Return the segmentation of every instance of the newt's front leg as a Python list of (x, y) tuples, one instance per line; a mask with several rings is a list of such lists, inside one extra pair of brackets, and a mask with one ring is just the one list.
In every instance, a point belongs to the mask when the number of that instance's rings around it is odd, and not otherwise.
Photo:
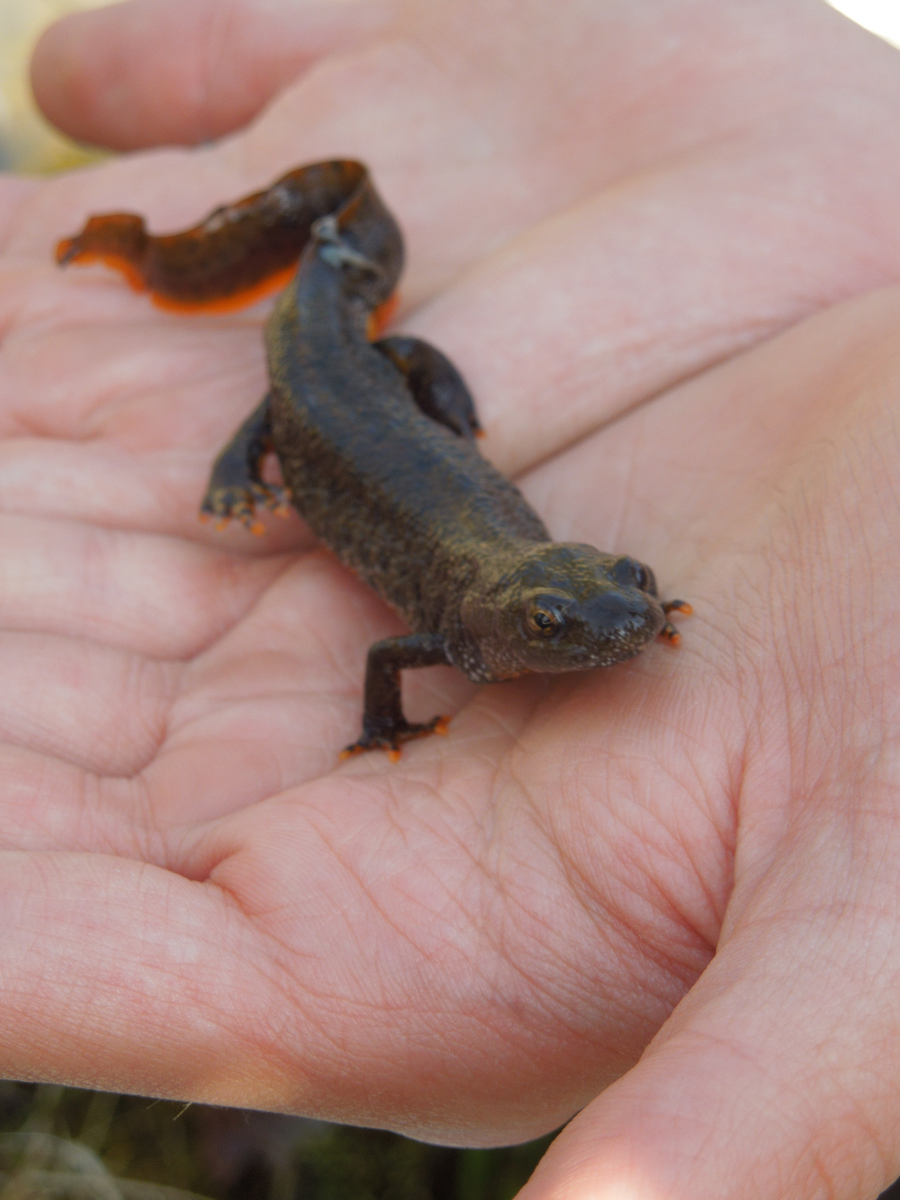
[(445, 732), (447, 718), (438, 717), (427, 723), (413, 724), (406, 721), (402, 710), (400, 684), (400, 670), (449, 663), (443, 639), (439, 634), (419, 633), (382, 640), (372, 645), (369, 651), (367, 663), (362, 737), (342, 752), (341, 757), (346, 758), (369, 749), (388, 749), (392, 760), (399, 758), (401, 742), (432, 733)]
[(257, 508), (268, 509), (286, 517), (288, 510), (286, 489), (263, 481), (261, 473), (264, 458), (272, 448), (270, 424), (269, 395), (240, 427), (215, 461), (208, 487), (201, 505), (201, 519), (217, 518), (221, 529), (231, 517), (240, 520), (252, 533), (263, 534), (264, 528), (256, 518)]

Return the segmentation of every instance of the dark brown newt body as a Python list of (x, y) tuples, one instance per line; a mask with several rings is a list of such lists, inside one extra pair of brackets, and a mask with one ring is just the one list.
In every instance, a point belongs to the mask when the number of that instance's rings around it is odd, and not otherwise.
[[(272, 389), (218, 458), (203, 505), (205, 513), (253, 522), (255, 507), (280, 505), (284, 497), (261, 478), (262, 459), (269, 448), (277, 453), (290, 500), (320, 538), (351, 568), (402, 614), (413, 633), (374, 644), (369, 653), (362, 738), (349, 750), (390, 747), (437, 726), (407, 724), (400, 703), (399, 672), (404, 668), (449, 662), (475, 682), (496, 682), (525, 673), (582, 670), (627, 660), (658, 634), (678, 639), (665, 613), (689, 608), (681, 602), (660, 603), (651, 571), (627, 556), (608, 555), (582, 544), (552, 542), (542, 522), (515, 488), (476, 451), (473, 438), (479, 428), (470, 395), (457, 371), (440, 352), (418, 339), (399, 337), (368, 341), (370, 315), (391, 296), (402, 268), (401, 234), (359, 163), (333, 163), (291, 172), (292, 191), (301, 194), (307, 243), (295, 277), (277, 303), (265, 330)], [(315, 208), (300, 184), (304, 170), (344, 180), (344, 190), (318, 191)], [(252, 200), (267, 213), (274, 207), (270, 194), (286, 186), (281, 181)], [(91, 254), (91, 246), (72, 238), (63, 255)], [(246, 264), (238, 274), (244, 292), (258, 286)], [(242, 217), (245, 246), (252, 246), (249, 219)]]

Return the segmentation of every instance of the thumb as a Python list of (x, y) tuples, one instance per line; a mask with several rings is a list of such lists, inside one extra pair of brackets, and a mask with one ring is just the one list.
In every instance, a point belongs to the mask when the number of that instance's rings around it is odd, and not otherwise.
[(32, 62), (32, 85), (37, 102), (51, 123), (76, 139), (120, 151), (164, 144), (192, 144), (218, 137), (247, 123), (275, 94), (325, 55), (356, 43), (385, 25), (393, 13), (395, 0), (226, 0), (129, 0), (109, 7), (71, 14), (49, 27), (37, 43)]
[[(797, 868), (796, 849), (767, 882), (766, 895), (749, 909), (704, 974), (633, 1069), (578, 1115), (555, 1141), (519, 1200), (819, 1200), (862, 1200), (875, 1196), (900, 1173), (898, 946), (897, 857), (884, 852), (881, 874), (891, 887), (878, 888), (848, 867), (843, 886), (834, 886), (836, 861), (807, 887), (789, 885), (788, 878)], [(806, 854), (804, 871), (826, 857)]]

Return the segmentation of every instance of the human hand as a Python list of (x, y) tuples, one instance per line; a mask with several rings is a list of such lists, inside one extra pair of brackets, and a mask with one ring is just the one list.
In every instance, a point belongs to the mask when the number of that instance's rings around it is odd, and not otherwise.
[[(242, 136), (210, 150), (137, 158), (43, 185), (5, 182), (3, 523), (5, 834), (4, 1073), (308, 1112), (469, 1143), (511, 1140), (550, 1129), (650, 1051), (567, 1128), (529, 1188), (539, 1194), (870, 1195), (899, 1171), (892, 1105), (896, 893), (891, 743), (897, 665), (893, 646), (896, 437), (889, 398), (900, 377), (891, 343), (900, 300), (890, 291), (848, 304), (736, 357), (814, 310), (895, 279), (895, 56), (817, 5), (779, 3), (762, 22), (759, 4), (607, 5), (577, 29), (551, 19), (519, 27), (509, 55), (530, 64), (521, 93), (471, 43), (505, 45), (513, 30), (477, 27), (461, 5), (445, 5), (424, 32), (414, 9), (349, 55), (324, 61)], [(264, 388), (258, 321), (165, 318), (100, 273), (56, 275), (50, 248), (92, 211), (138, 207), (158, 230), (184, 224), (302, 160), (359, 154), (411, 236), (407, 327), (449, 351), (471, 381), (489, 434), (485, 452), (521, 482), (556, 535), (636, 554), (696, 607), (680, 653), (654, 646), (632, 664), (588, 675), (472, 690), (450, 672), (413, 675), (408, 691), (424, 713), (461, 706), (448, 738), (410, 746), (396, 768), (371, 755), (332, 772), (336, 750), (356, 733), (366, 646), (397, 627), (387, 610), (293, 527), (270, 534), (273, 555), (238, 531), (216, 540), (193, 517), (212, 455)], [(483, 87), (472, 117), (450, 102), (466, 73)], [(505, 151), (477, 159), (477, 130)]]

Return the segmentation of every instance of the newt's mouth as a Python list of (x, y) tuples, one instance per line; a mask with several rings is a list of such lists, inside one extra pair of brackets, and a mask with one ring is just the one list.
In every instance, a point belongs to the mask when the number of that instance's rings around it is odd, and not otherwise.
[(585, 668), (607, 665), (626, 660), (636, 654), (662, 631), (666, 621), (662, 607), (655, 598), (637, 590), (603, 592), (585, 605), (581, 615), (584, 632), (583, 644), (564, 648), (573, 651), (569, 661), (574, 665), (579, 659)]
[(623, 639), (644, 642), (652, 639), (661, 629), (666, 619), (662, 607), (655, 598), (636, 589), (605, 591), (584, 605), (583, 618), (586, 627), (597, 632), (600, 639), (618, 642)]

